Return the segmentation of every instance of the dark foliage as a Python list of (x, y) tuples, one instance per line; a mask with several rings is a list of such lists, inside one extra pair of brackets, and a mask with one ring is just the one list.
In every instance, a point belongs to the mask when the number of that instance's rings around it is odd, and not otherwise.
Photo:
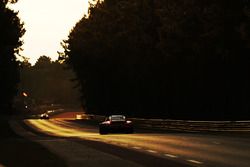
[(250, 4), (249, 0), (157, 0), (106, 0), (90, 7), (88, 17), (86, 16), (79, 21), (69, 35), (69, 39), (64, 41), (65, 52), (61, 55), (75, 70), (83, 89), (83, 98), (86, 102), (87, 111), (101, 114), (108, 114), (118, 112), (134, 116), (149, 117), (159, 117), (183, 119), (250, 119), (249, 109), (250, 105), (249, 92), (249, 67)]
[[(22, 62), (22, 67), (20, 71), (20, 78), (19, 91), (18, 95), (15, 100), (16, 102), (16, 108), (24, 103), (28, 106), (36, 108), (38, 104), (38, 106), (43, 105), (60, 104), (65, 106), (71, 106), (80, 107), (79, 91), (77, 87), (76, 89), (77, 82), (73, 82), (75, 75), (71, 69), (68, 69), (66, 65), (58, 62), (59, 61), (52, 61), (49, 57), (45, 56), (41, 56), (37, 61), (33, 67), (27, 60)], [(24, 92), (29, 96), (23, 97), (22, 92)]]
[(24, 30), (23, 25), (20, 21), (18, 17), (16, 12), (13, 11), (6, 7), (6, 6), (9, 2), (14, 3), (17, 1), (13, 1), (1, 0), (0, 3), (0, 85), (1, 99), (0, 104), (1, 114), (3, 110), (4, 111), (7, 111), (11, 106), (14, 95), (17, 93), (17, 86), (19, 79), (19, 70), (18, 72), (19, 65), (16, 59), (16, 54), (18, 54), (21, 44), (22, 46), (22, 42), (20, 39), (23, 35), (25, 31)]

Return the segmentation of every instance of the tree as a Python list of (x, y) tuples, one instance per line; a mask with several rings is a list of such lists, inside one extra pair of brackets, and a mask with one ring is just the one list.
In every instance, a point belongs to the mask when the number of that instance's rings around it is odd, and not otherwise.
[(166, 93), (171, 94), (172, 97), (168, 98), (174, 105), (175, 111), (174, 115), (191, 115), (188, 117), (198, 117), (222, 119), (245, 119), (250, 116), (248, 111), (249, 105), (249, 86), (247, 86), (249, 82), (249, 72), (248, 68), (249, 64), (249, 32), (246, 28), (249, 23), (249, 1), (242, 0), (238, 1), (226, 1), (222, 0), (218, 1), (199, 1), (195, 0), (185, 1), (168, 1), (162, 2), (159, 10), (162, 26), (160, 30), (160, 41), (159, 46), (165, 58), (165, 63), (172, 72), (169, 76), (168, 80), (165, 80), (165, 85), (169, 85), (172, 89)]
[(37, 106), (45, 104), (63, 104), (65, 107), (70, 106), (74, 106), (79, 107), (80, 103), (78, 92), (78, 88), (76, 88), (77, 82), (73, 81), (75, 77), (74, 73), (69, 69), (67, 67), (64, 63), (60, 63), (57, 61), (52, 61), (49, 57), (45, 56), (41, 56), (37, 61), (33, 67), (28, 62), (22, 62), (21, 74), (21, 78), (19, 86), (19, 94), (22, 94), (22, 92), (27, 92), (29, 96), (28, 96)]
[(16, 56), (18, 53), (22, 44), (21, 38), (23, 35), (25, 31), (23, 27), (23, 25), (17, 15), (17, 13), (7, 7), (8, 2), (9, 3), (14, 3), (17, 1), (11, 1), (3, 0), (1, 1), (0, 2), (0, 37), (1, 35), (0, 42), (0, 82), (1, 80), (0, 87), (1, 97), (0, 108), (4, 110), (2, 111), (7, 111), (11, 106), (12, 101), (14, 96), (17, 92), (17, 86), (19, 79), (19, 64), (16, 58)]
[[(149, 57), (154, 51), (155, 35), (153, 17), (149, 1), (116, 1), (108, 0), (103, 2), (98, 1), (96, 5), (92, 6), (89, 11), (89, 17), (84, 17), (75, 27), (68, 38), (70, 39), (63, 44), (66, 48), (65, 55), (68, 56), (68, 61), (75, 70), (84, 90), (83, 96), (87, 102), (86, 107), (90, 110), (96, 110), (104, 113), (109, 112), (113, 112), (117, 110), (121, 112), (127, 109), (140, 108), (138, 101), (142, 101), (146, 99), (142, 94), (145, 94), (146, 87), (139, 86), (146, 80), (148, 67), (153, 65), (146, 61), (153, 60)], [(134, 94), (137, 90), (139, 93)], [(138, 73), (134, 72), (137, 69)]]
[(61, 56), (75, 71), (83, 88), (83, 97), (86, 101), (86, 107), (91, 112), (106, 114), (118, 111), (128, 114), (149, 117), (163, 117), (183, 119), (244, 119), (245, 116), (250, 118), (249, 109), (249, 41), (250, 9), (248, 0), (241, 0), (237, 1), (231, 0), (206, 0), (202, 1), (196, 0), (183, 1), (179, 0), (119, 0), (106, 0), (92, 5), (89, 10), (89, 15), (82, 18), (71, 31), (69, 37), (63, 44), (65, 51)]

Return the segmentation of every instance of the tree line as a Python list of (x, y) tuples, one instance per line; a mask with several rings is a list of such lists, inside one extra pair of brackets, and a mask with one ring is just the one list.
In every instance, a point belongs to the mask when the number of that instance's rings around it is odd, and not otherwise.
[[(25, 106), (30, 107), (35, 107), (42, 104), (62, 104), (65, 106), (79, 106), (79, 88), (75, 88), (77, 84), (74, 73), (63, 64), (58, 61), (53, 62), (48, 56), (41, 56), (37, 61), (35, 65), (31, 66), (27, 59), (19, 54), (19, 52), (23, 43), (22, 38), (25, 32), (24, 25), (18, 16), (18, 12), (12, 10), (7, 6), (17, 2), (17, 0), (1, 0), (0, 3), (0, 93), (1, 97), (0, 104), (0, 113), (10, 113), (14, 112), (13, 107), (20, 112)], [(20, 61), (22, 57), (24, 61)]]
[(113, 113), (123, 113), (131, 116), (172, 118), (177, 119), (210, 119), (223, 120), (246, 119), (250, 118), (249, 80), (250, 14), (250, 2), (246, 0), (185, 0), (105, 0), (90, 5), (89, 13), (80, 20), (71, 31), (67, 39), (62, 42), (65, 52), (59, 56), (68, 63), (75, 71), (82, 86), (82, 101), (88, 112), (107, 115)]
[(16, 3), (18, 0), (1, 0), (0, 3), (0, 94), (1, 98), (0, 103), (0, 107), (1, 113), (9, 113), (11, 108), (13, 99), (17, 92), (18, 83), (20, 78), (19, 77), (19, 67), (20, 63), (16, 58), (21, 48), (22, 42), (21, 38), (25, 32), (23, 24), (18, 17), (17, 13), (7, 7), (8, 3)]
[[(18, 94), (15, 99), (14, 103), (16, 108), (24, 112), (28, 110), (30, 112), (39, 112), (39, 106), (48, 106), (61, 105), (64, 107), (80, 107), (80, 99), (78, 83), (76, 80), (76, 77), (73, 71), (64, 64), (57, 61), (52, 61), (50, 57), (45, 56), (41, 56), (36, 62), (33, 66), (28, 62), (28, 59), (26, 59), (21, 63), (20, 70), (20, 81), (18, 87)], [(27, 109), (24, 109), (26, 105)]]

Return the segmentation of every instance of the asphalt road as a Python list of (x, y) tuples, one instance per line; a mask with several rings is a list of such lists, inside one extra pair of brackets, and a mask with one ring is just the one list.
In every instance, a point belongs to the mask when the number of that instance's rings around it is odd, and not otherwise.
[[(50, 136), (60, 137), (60, 139), (55, 140), (53, 138), (47, 142), (47, 147), (51, 147), (53, 151), (59, 154), (64, 150), (58, 150), (58, 147), (53, 149), (53, 145), (58, 144), (58, 140), (64, 141), (61, 147), (63, 148), (67, 144), (71, 146), (70, 150), (67, 149), (63, 151), (70, 153), (77, 148), (86, 146), (89, 149), (99, 150), (101, 153), (114, 156), (125, 161), (123, 164), (128, 164), (124, 166), (200, 166), (223, 167), (250, 167), (250, 138), (244, 137), (218, 135), (191, 133), (156, 133), (137, 130), (134, 134), (117, 134), (99, 135), (97, 127), (83, 122), (81, 124), (70, 121), (59, 119), (41, 120), (37, 119), (25, 120), (25, 124), (42, 134)], [(105, 165), (97, 165), (101, 167)]]

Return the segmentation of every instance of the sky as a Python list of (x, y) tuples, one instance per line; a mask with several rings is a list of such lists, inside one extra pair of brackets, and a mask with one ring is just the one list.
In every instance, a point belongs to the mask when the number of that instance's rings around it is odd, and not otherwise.
[(88, 6), (88, 0), (19, 0), (18, 2), (10, 7), (16, 11), (19, 11), (19, 16), (22, 22), (24, 22), (26, 31), (25, 35), (23, 37), (24, 45), (22, 46), (23, 50), (20, 52), (22, 56), (29, 58), (29, 62), (33, 65), (39, 57), (43, 55), (51, 57), (52, 60), (56, 60), (58, 57), (57, 51), (63, 51), (62, 47), (60, 46), (60, 42), (68, 37), (70, 31), (78, 21), (82, 18), (84, 14), (87, 14)]

